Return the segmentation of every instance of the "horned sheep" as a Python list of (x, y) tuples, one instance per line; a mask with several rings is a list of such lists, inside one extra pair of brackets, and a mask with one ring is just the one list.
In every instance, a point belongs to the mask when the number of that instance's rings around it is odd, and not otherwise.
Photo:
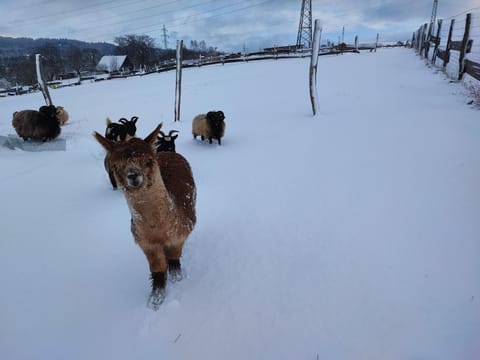
[(200, 135), (202, 142), (204, 139), (208, 139), (210, 144), (212, 144), (212, 139), (217, 139), (219, 145), (221, 145), (221, 139), (224, 135), (225, 129), (225, 123), (224, 121), (225, 117), (223, 111), (211, 111), (206, 114), (201, 114), (194, 117), (192, 124), (192, 133), (194, 138)]
[(171, 152), (156, 152), (155, 145), (156, 138), (163, 124), (159, 124), (155, 130), (143, 140), (139, 138), (133, 138), (128, 141), (116, 142), (107, 139), (98, 133), (94, 132), (94, 137), (105, 149), (110, 160), (110, 166), (125, 196), (131, 215), (131, 231), (136, 242), (142, 249), (148, 261), (151, 274), (152, 286), (148, 306), (156, 310), (165, 299), (165, 290), (168, 271), (171, 282), (181, 280), (182, 276), (180, 259), (184, 243), (196, 224), (196, 188), (190, 165), (184, 157), (177, 153)]
[[(125, 118), (121, 118), (118, 123), (113, 123), (107, 116), (106, 123), (105, 138), (112, 141), (124, 141), (128, 140), (136, 135), (136, 123), (139, 117), (133, 116), (130, 121)], [(117, 190), (117, 183), (109, 162), (109, 157), (108, 152), (104, 160), (104, 165), (105, 169), (108, 174), (113, 190)]]
[(177, 139), (178, 135), (178, 134), (174, 135), (174, 133), (178, 133), (178, 131), (176, 130), (171, 130), (168, 134), (168, 135), (164, 133), (161, 131), (159, 131), (159, 135), (157, 137), (156, 148), (157, 146), (157, 152), (165, 151), (170, 152), (175, 152), (175, 140)]
[(24, 110), (16, 112), (13, 115), (12, 124), (18, 135), (26, 141), (30, 139), (40, 141), (44, 141), (52, 140), (59, 136), (61, 132), (60, 123), (57, 114), (57, 108), (52, 105), (39, 107), (39, 110)]
[(105, 137), (110, 140), (115, 141), (123, 141), (135, 136), (136, 130), (136, 123), (139, 117), (133, 116), (130, 121), (125, 118), (121, 118), (118, 123), (113, 123), (108, 117), (106, 121), (107, 127), (105, 133)]

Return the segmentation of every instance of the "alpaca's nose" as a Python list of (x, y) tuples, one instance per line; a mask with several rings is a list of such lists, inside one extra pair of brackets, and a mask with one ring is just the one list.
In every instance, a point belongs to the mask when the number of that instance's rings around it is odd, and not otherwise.
[(130, 171), (127, 175), (127, 181), (130, 186), (135, 187), (139, 186), (141, 183), (143, 179), (143, 176), (140, 174), (134, 171)]

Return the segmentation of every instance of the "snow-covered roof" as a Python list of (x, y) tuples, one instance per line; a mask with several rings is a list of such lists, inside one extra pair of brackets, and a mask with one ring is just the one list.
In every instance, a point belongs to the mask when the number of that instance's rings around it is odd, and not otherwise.
[(97, 65), (97, 70), (101, 70), (110, 72), (115, 71), (119, 71), (122, 66), (127, 58), (127, 56), (125, 55), (115, 56), (111, 55), (107, 55), (102, 57)]

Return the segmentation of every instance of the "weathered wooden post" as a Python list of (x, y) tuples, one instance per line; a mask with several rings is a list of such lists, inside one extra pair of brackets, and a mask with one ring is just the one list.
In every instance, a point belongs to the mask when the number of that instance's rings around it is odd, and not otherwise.
[(425, 53), (426, 48), (425, 44), (427, 39), (427, 28), (428, 24), (426, 23), (425, 23), (422, 28), (421, 33), (421, 40), (420, 53), (421, 58)]
[(310, 98), (311, 100), (313, 115), (316, 115), (318, 106), (317, 93), (316, 83), (317, 75), (318, 56), (319, 54), (321, 33), (322, 31), (320, 24), (320, 20), (316, 18), (314, 25), (314, 31), (313, 38), (311, 59), (309, 75)]
[(451, 22), (448, 35), (445, 52), (444, 62), (443, 63), (443, 67), (445, 68), (448, 63), (450, 58), (450, 54), (452, 34), (455, 22), (455, 19), (452, 19)]
[(443, 20), (441, 19), (438, 20), (437, 34), (434, 40), (435, 44), (432, 57), (432, 63), (435, 64), (439, 46), (440, 44), (440, 34)]
[(180, 121), (181, 98), (181, 92), (182, 70), (182, 58), (183, 40), (177, 40), (176, 64), (176, 77), (175, 100), (174, 121)]
[(464, 70), (464, 59), (466, 52), (469, 35), (470, 31), (471, 17), (471, 13), (466, 14), (466, 19), (464, 35), (461, 45), (459, 60), (459, 67), (458, 80), (461, 80), (463, 76)]
[(358, 35), (356, 35), (355, 38), (355, 52), (359, 53), (357, 52), (359, 52), (358, 49)]
[(36, 67), (37, 79), (39, 87), (43, 95), (47, 105), (49, 106), (53, 105), (48, 89), (43, 79), (41, 74), (40, 59), (41, 54), (36, 54)]
[(379, 40), (379, 33), (377, 33), (376, 38), (375, 46), (374, 50), (376, 53), (377, 49)]

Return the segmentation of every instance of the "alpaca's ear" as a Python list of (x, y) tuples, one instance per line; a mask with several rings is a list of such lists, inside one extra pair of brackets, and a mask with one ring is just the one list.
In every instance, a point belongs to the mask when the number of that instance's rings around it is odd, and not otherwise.
[(112, 151), (115, 143), (107, 139), (101, 135), (97, 132), (94, 132), (93, 135), (98, 142), (104, 147), (107, 152), (111, 152)]
[(161, 123), (143, 140), (148, 143), (154, 147), (154, 143), (157, 141), (157, 137), (163, 124), (164, 123)]

